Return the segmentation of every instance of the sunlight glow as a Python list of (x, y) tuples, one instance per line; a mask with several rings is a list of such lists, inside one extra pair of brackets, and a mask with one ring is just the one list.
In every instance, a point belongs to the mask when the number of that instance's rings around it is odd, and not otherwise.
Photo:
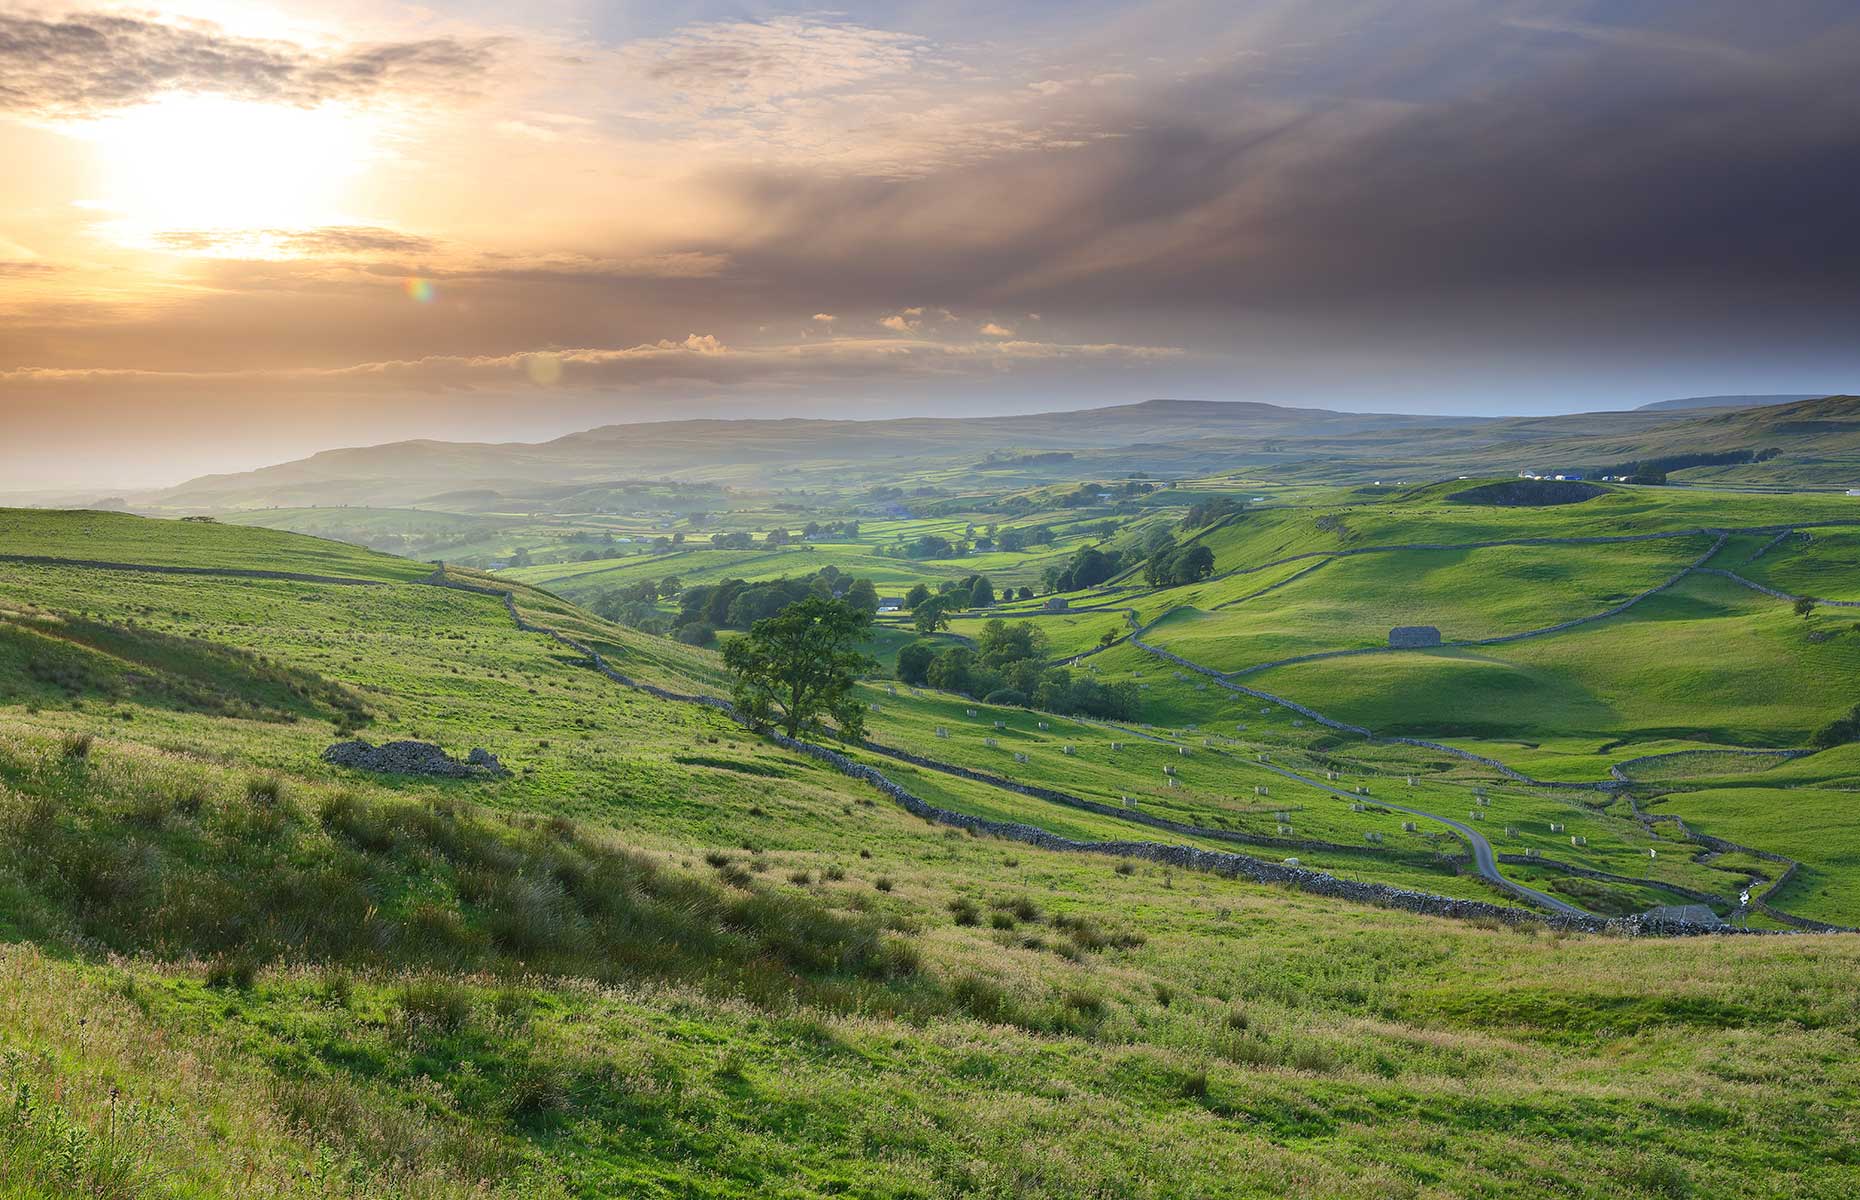
[(92, 124), (80, 133), (96, 147), (99, 190), (88, 206), (119, 215), (106, 233), (123, 244), (157, 248), (160, 234), (180, 232), (234, 235), (189, 246), (159, 245), (192, 253), (285, 254), (274, 233), (343, 223), (343, 205), (357, 177), (376, 156), (380, 129), (372, 117), (332, 104), (309, 108), (254, 103), (213, 96), (174, 95)]

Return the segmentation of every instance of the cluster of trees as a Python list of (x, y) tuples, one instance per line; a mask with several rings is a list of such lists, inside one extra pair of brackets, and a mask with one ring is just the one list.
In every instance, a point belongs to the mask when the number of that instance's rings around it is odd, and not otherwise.
[(677, 575), (669, 575), (658, 581), (644, 580), (621, 587), (602, 591), (588, 602), (588, 607), (600, 617), (655, 635), (663, 635), (671, 631), (671, 621), (659, 610), (657, 602), (677, 595), (683, 588)]
[(1214, 570), (1215, 560), (1212, 550), (1201, 543), (1178, 547), (1173, 545), (1154, 554), (1145, 559), (1143, 572), (1146, 583), (1157, 587), (1178, 586), (1200, 581), (1211, 576)]
[(1783, 453), (1778, 446), (1757, 450), (1749, 449), (1719, 452), (1688, 452), (1639, 460), (1603, 469), (1602, 474), (1626, 476), (1630, 483), (1657, 485), (1666, 483), (1668, 472), (1703, 466), (1720, 466), (1767, 462)]
[(870, 617), (879, 608), (876, 587), (867, 579), (850, 577), (831, 565), (810, 576), (753, 582), (730, 578), (713, 585), (699, 585), (685, 588), (680, 596), (680, 609), (670, 632), (680, 640), (695, 645), (710, 644), (719, 628), (750, 630), (757, 621), (777, 616), (786, 609), (811, 598), (829, 601), (839, 600)]
[(1133, 720), (1139, 713), (1141, 698), (1137, 685), (1128, 682), (1108, 684), (1045, 663), (1046, 637), (1033, 623), (993, 620), (986, 622), (975, 647), (959, 645), (939, 650), (935, 644), (920, 641), (906, 646), (899, 653), (897, 671), (899, 680), (954, 692), (991, 703), (1036, 708), (1062, 715), (1084, 715), (1106, 719)]
[(860, 523), (855, 519), (836, 522), (808, 522), (803, 529), (802, 536), (809, 540), (820, 538), (837, 538), (849, 541), (856, 540), (860, 534)]
[(1127, 480), (1121, 483), (1108, 483), (1088, 482), (1080, 483), (1073, 491), (1060, 495), (1056, 501), (1061, 508), (1087, 507), (1125, 500), (1152, 493), (1156, 490), (1155, 484), (1136, 480)]
[(1126, 565), (1124, 553), (1118, 550), (1086, 547), (1077, 550), (1064, 567), (1050, 566), (1042, 572), (1042, 582), (1053, 592), (1064, 592), (1095, 586), (1112, 578)]
[[(992, 582), (985, 575), (977, 574), (962, 580), (943, 581), (934, 594), (924, 582), (914, 585), (904, 598), (905, 606), (912, 611), (914, 626), (920, 633), (929, 634), (948, 627), (948, 618), (951, 613), (994, 604), (997, 598)], [(1003, 588), (999, 597), (1003, 602), (1016, 598), (1015, 588)], [(1018, 592), (1018, 599), (1029, 600), (1035, 597), (1030, 587), (1021, 587)]]
[(1196, 530), (1213, 525), (1245, 511), (1245, 503), (1231, 496), (1217, 496), (1192, 504), (1181, 523), (1183, 529)]

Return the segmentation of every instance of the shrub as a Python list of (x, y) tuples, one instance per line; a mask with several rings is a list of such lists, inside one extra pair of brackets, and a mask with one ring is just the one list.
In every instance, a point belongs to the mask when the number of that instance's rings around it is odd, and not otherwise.
[(1845, 716), (1838, 718), (1817, 730), (1812, 739), (1814, 746), (1818, 749), (1826, 749), (1860, 740), (1860, 705), (1856, 705)]
[(504, 1108), (510, 1119), (531, 1122), (566, 1111), (570, 1108), (571, 1087), (569, 1075), (565, 1068), (554, 1062), (530, 1060), (521, 1065), (511, 1076), (504, 1087)]
[(255, 958), (245, 953), (219, 957), (209, 964), (206, 976), (206, 985), (211, 988), (234, 987), (241, 991), (248, 990), (255, 984), (259, 966)]
[(874, 886), (881, 892), (889, 893), (894, 889), (894, 883), (888, 876), (879, 876), (874, 881)]
[(472, 1013), (472, 998), (467, 990), (454, 984), (436, 980), (423, 980), (401, 987), (393, 1002), (408, 1030), (415, 1033), (449, 1034), (461, 1030), (469, 1023)]
[(76, 764), (85, 762), (89, 759), (95, 736), (87, 732), (68, 732), (62, 736), (60, 743), (61, 757), (67, 762)]
[(992, 907), (1010, 913), (1021, 922), (1035, 922), (1041, 919), (1041, 911), (1038, 906), (1029, 896), (1019, 896), (1010, 898), (998, 899), (992, 903)]
[(966, 974), (956, 979), (950, 987), (950, 997), (956, 1005), (978, 1019), (993, 1022), (1005, 1021), (1010, 1006), (1006, 992), (996, 983), (978, 975)]
[(788, 878), (791, 883), (800, 886), (810, 886), (813, 882), (813, 877), (810, 871), (802, 868), (789, 872)]
[(963, 897), (950, 902), (949, 907), (953, 915), (955, 924), (959, 926), (974, 926), (980, 923), (980, 908), (971, 900)]
[(275, 775), (267, 775), (254, 778), (248, 781), (245, 792), (246, 798), (254, 804), (275, 805), (281, 800), (283, 792), (283, 782)]

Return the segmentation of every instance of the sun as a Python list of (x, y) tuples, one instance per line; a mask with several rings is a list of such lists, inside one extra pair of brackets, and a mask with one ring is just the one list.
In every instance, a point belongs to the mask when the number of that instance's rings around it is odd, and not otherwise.
[(86, 205), (115, 215), (107, 232), (123, 244), (151, 245), (164, 233), (217, 233), (262, 240), (266, 231), (293, 230), (343, 223), (345, 208), (360, 176), (380, 157), (380, 127), (369, 115), (335, 103), (309, 107), (257, 103), (215, 96), (173, 95), (90, 124), (81, 135), (94, 146), (95, 185)]

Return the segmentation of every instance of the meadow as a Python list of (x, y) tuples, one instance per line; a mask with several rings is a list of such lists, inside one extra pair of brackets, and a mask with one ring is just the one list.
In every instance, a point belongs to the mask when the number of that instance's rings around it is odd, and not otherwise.
[[(764, 741), (713, 711), (632, 691), (591, 671), (569, 647), (516, 629), (499, 598), (413, 583), (431, 567), (293, 535), (204, 524), (3, 514), (29, 553), (105, 558), (68, 532), (103, 527), (126, 561), (339, 574), (383, 581), (371, 587), (0, 562), (0, 1084), (18, 1101), (0, 1115), (1, 1194), (148, 1196), (1083, 1196), (1834, 1195), (1860, 1184), (1851, 1119), (1860, 953), (1850, 935), (1645, 940), (1416, 916), (1214, 875), (972, 836), (911, 817), (869, 787)], [(1354, 847), (1295, 853), (1334, 874), (1503, 903), (1503, 895), (1455, 865), (1457, 840), (1380, 802), (1479, 819), (1498, 848), (1581, 860), (1641, 882), (1557, 893), (1598, 905), (1675, 902), (1660, 882), (1727, 894), (1748, 864), (1702, 862), (1644, 828), (1620, 799), (1519, 787), (1467, 759), (1340, 736), (1122, 645), (1088, 660), (1100, 675), (1145, 683), (1145, 721), (1122, 729), (867, 682), (873, 741), (1196, 825), (1273, 838), (1283, 810), (1298, 834)], [(932, 803), (1091, 839), (1146, 838), (1249, 851), (855, 751)], [(716, 654), (607, 624), (548, 591), (514, 585), (522, 615), (600, 649), (617, 671), (682, 692), (726, 693)], [(349, 733), (490, 748), (513, 772), (507, 779), (441, 780), (360, 773), (323, 763), (321, 749)], [(1807, 628), (1782, 605), (1722, 581), (1694, 580), (1671, 621), (1732, 621), (1783, 648)], [(1843, 912), (1846, 857), (1728, 823), (1728, 835), (1814, 863), (1786, 899)], [(1834, 751), (1752, 774), (1828, 811), (1854, 766)], [(1660, 798), (1714, 833), (1716, 787)], [(1813, 699), (1777, 697), (1784, 719), (1808, 721)], [(1568, 881), (1551, 870), (1506, 867), (1548, 889)], [(504, 577), (453, 572), (475, 586), (512, 587)]]

